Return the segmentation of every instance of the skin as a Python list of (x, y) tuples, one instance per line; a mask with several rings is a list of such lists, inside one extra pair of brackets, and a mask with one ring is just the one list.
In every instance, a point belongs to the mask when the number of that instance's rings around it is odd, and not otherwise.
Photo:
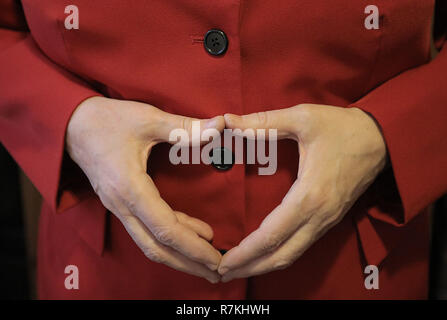
[[(221, 260), (221, 255), (210, 243), (213, 237), (213, 230), (205, 222), (174, 210), (162, 199), (150, 176), (146, 173), (148, 157), (153, 146), (161, 142), (169, 142), (169, 134), (173, 129), (182, 128), (190, 132), (192, 120), (196, 119), (170, 114), (147, 104), (129, 101), (123, 101), (99, 97), (93, 97), (86, 100), (77, 107), (68, 124), (66, 139), (66, 149), (73, 160), (77, 163), (87, 176), (92, 186), (106, 208), (114, 214), (121, 222), (134, 241), (150, 260), (167, 265), (175, 269), (204, 278), (213, 283), (219, 282), (220, 277), (216, 270)], [(208, 120), (201, 120), (201, 128), (214, 128), (220, 131), (224, 128), (224, 118), (219, 116)]]
[(127, 231), (146, 256), (153, 261), (165, 264), (177, 270), (204, 278), (213, 283), (263, 274), (288, 267), (295, 261), (316, 241), (340, 221), (358, 198), (375, 179), (385, 166), (387, 159), (386, 147), (380, 129), (371, 116), (356, 108), (343, 108), (331, 106), (306, 104), (283, 109), (240, 116), (229, 114), (201, 121), (201, 129), (212, 128), (222, 131), (225, 127), (233, 129), (277, 129), (278, 139), (292, 139), (297, 141), (300, 157), (299, 168), (296, 180), (280, 204), (268, 215), (257, 229), (223, 256), (210, 244), (213, 234), (211, 227), (203, 221), (173, 210), (161, 197), (152, 180), (146, 173), (147, 161), (152, 147), (161, 142), (169, 142), (169, 134), (173, 129), (182, 128), (190, 131), (192, 118), (169, 114), (148, 104), (97, 97), (93, 97), (84, 101), (74, 112), (67, 129), (66, 148), (71, 157), (84, 171), (102, 202), (123, 224)]
[(299, 168), (296, 180), (280, 204), (264, 219), (259, 228), (249, 235), (237, 246), (228, 251), (223, 257), (218, 270), (224, 283), (236, 278), (244, 278), (286, 268), (299, 258), (307, 249), (342, 219), (358, 198), (375, 179), (385, 166), (387, 155), (385, 143), (380, 130), (374, 120), (360, 109), (306, 104), (283, 109), (240, 116), (225, 114), (226, 128), (278, 129), (278, 139), (292, 139), (297, 141), (300, 157)]

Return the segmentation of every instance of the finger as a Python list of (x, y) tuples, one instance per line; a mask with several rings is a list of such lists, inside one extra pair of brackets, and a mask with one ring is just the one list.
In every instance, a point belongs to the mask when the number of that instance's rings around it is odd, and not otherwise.
[(182, 116), (169, 113), (163, 112), (160, 118), (158, 129), (156, 133), (158, 139), (165, 142), (176, 143), (177, 141), (177, 136), (180, 135), (187, 134), (189, 142), (189, 145), (198, 146), (204, 143), (208, 141), (201, 141), (202, 132), (207, 129), (214, 129), (220, 132), (225, 128), (225, 121), (223, 116), (217, 116), (210, 119), (199, 119)]
[(134, 182), (124, 200), (129, 210), (141, 220), (152, 233), (158, 241), (165, 245), (173, 248), (195, 261), (205, 264), (214, 270), (220, 262), (221, 254), (207, 241), (200, 236), (190, 228), (180, 223), (175, 213), (161, 197), (152, 180), (147, 174), (143, 173), (138, 175), (134, 175)]
[(205, 239), (210, 242), (213, 238), (213, 230), (208, 224), (201, 220), (193, 217), (191, 217), (181, 212), (176, 211), (175, 213), (180, 223), (188, 227), (198, 234), (201, 237)]
[(232, 270), (223, 275), (221, 281), (223, 282), (227, 282), (237, 278), (245, 278), (287, 268), (303, 254), (316, 240), (314, 237), (315, 231), (313, 227), (308, 224), (299, 229), (295, 234), (286, 241), (275, 251), (266, 255), (259, 257), (240, 267)]
[(237, 268), (256, 258), (272, 252), (276, 249), (296, 231), (300, 226), (304, 225), (309, 215), (305, 209), (300, 203), (302, 196), (305, 192), (297, 180), (295, 181), (288, 193), (280, 204), (265, 218), (260, 227), (250, 234), (237, 246), (228, 251), (223, 257), (219, 269), (219, 274), (224, 274), (229, 270)]
[(287, 138), (292, 136), (296, 125), (293, 121), (293, 114), (289, 108), (283, 109), (261, 112), (259, 112), (241, 116), (232, 114), (224, 114), (226, 128), (233, 129), (240, 129), (243, 131), (249, 129), (255, 130), (261, 129), (265, 129), (265, 139), (269, 138), (269, 129), (276, 129), (277, 138), (282, 139)]
[(175, 250), (160, 243), (151, 233), (137, 217), (128, 214), (125, 218), (121, 219), (123, 225), (134, 241), (143, 252), (151, 261), (164, 264), (174, 269), (193, 275), (204, 278), (213, 283), (217, 283), (221, 277), (215, 271), (211, 271), (202, 264), (192, 261)]

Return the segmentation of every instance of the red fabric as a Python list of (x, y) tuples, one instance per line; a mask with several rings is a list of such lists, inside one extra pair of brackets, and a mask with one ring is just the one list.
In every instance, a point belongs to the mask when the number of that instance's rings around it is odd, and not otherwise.
[[(275, 298), (423, 298), (427, 296), (428, 260), (428, 214), (422, 210), (447, 189), (446, 112), (447, 95), (446, 86), (447, 52), (443, 52), (432, 62), (428, 63), (434, 1), (400, 0), (375, 0), (381, 15), (380, 30), (365, 30), (364, 25), (366, 1), (351, 0), (337, 1), (196, 1), (192, 3), (184, 1), (99, 1), (78, 0), (80, 30), (64, 29), (65, 2), (22, 0), (30, 34), (4, 30), (0, 31), (0, 139), (45, 197), (40, 226), (38, 270), (39, 292), (41, 298)], [(230, 112), (239, 114), (285, 107), (303, 103), (313, 103), (362, 108), (376, 118), (382, 128), (389, 151), (392, 168), (383, 173), (341, 222), (311, 248), (291, 268), (250, 279), (215, 285), (148, 261), (132, 241), (116, 218), (107, 213), (75, 165), (62, 155), (65, 129), (71, 113), (80, 102), (93, 95), (147, 102), (169, 112), (202, 118)], [(235, 165), (230, 171), (220, 172), (207, 165), (171, 165), (168, 159), (169, 145), (157, 145), (150, 156), (149, 171), (164, 198), (173, 208), (205, 220), (215, 231), (214, 246), (228, 250), (258, 226), (267, 213), (279, 203), (296, 177), (298, 157), (296, 143), (282, 140), (278, 145), (278, 170), (274, 176), (258, 176), (256, 165)], [(211, 28), (223, 29), (230, 41), (226, 55), (216, 57), (208, 55), (199, 40)], [(363, 283), (365, 264), (380, 265), (380, 290), (366, 290)], [(64, 268), (70, 264), (78, 265), (80, 274), (80, 290), (66, 290)], [(0, 25), (11, 27), (9, 21), (20, 20), (15, 7), (0, 16)], [(0, 0), (4, 8), (13, 8), (10, 1)]]
[(19, 1), (13, 0), (2, 0), (0, 3), (0, 28), (8, 28), (18, 30), (26, 30), (26, 21), (24, 16), (22, 13), (22, 9)]

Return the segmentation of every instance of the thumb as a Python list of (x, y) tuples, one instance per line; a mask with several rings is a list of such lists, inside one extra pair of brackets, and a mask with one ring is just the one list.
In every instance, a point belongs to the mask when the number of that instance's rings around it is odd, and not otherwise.
[(213, 231), (210, 225), (209, 225), (205, 222), (199, 219), (190, 216), (184, 213), (176, 211), (175, 213), (179, 222), (184, 225), (188, 227), (198, 234), (201, 237), (210, 242), (212, 241), (213, 237)]
[(266, 139), (269, 135), (269, 130), (276, 130), (276, 132), (278, 139), (286, 138), (291, 136), (294, 128), (293, 124), (291, 111), (288, 109), (280, 109), (276, 110), (259, 112), (240, 116), (232, 114), (225, 114), (224, 116), (226, 128), (233, 129), (240, 129), (243, 131), (249, 129), (254, 130), (256, 135), (256, 130), (264, 129)]
[(158, 138), (165, 142), (176, 143), (179, 136), (184, 141), (188, 141), (189, 145), (197, 146), (203, 143), (207, 143), (207, 141), (201, 141), (202, 131), (209, 129), (213, 129), (220, 133), (225, 127), (225, 121), (223, 116), (218, 116), (208, 119), (200, 119), (165, 113), (164, 112), (158, 132)]

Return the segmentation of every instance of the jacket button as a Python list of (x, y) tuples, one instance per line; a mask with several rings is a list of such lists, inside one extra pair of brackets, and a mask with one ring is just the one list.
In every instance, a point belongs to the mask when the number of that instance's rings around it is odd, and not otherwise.
[(210, 151), (209, 156), (211, 160), (211, 164), (217, 169), (223, 171), (225, 171), (231, 169), (234, 164), (235, 160), (234, 154), (229, 150), (227, 148), (219, 147)]
[(209, 54), (214, 55), (220, 55), (224, 54), (228, 46), (228, 41), (226, 36), (224, 32), (220, 30), (214, 29), (212, 29), (207, 32), (204, 38), (204, 45), (205, 49)]

